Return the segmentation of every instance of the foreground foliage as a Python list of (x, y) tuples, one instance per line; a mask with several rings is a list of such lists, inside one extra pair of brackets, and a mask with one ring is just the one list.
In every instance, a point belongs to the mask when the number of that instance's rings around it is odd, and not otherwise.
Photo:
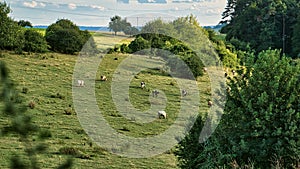
[[(199, 144), (197, 139), (198, 129), (201, 125), (195, 125), (196, 129), (192, 130), (188, 137), (181, 143), (178, 153), (182, 168), (212, 168), (224, 166), (229, 167), (242, 167), (251, 166), (257, 168), (296, 168), (299, 166), (300, 152), (299, 148), (300, 144), (300, 80), (299, 76), (300, 72), (300, 65), (285, 57), (280, 58), (280, 51), (275, 51), (269, 50), (260, 53), (256, 59), (252, 59), (247, 62), (245, 69), (239, 70), (239, 74), (229, 79), (228, 85), (229, 85), (225, 112), (219, 125), (213, 136), (205, 144)], [(194, 145), (199, 148), (195, 149), (189, 145)], [(186, 155), (187, 153), (195, 155), (190, 156)]]

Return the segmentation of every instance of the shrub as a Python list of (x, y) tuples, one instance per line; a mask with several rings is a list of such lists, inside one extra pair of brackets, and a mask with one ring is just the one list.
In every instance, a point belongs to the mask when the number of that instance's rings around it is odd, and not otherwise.
[(48, 47), (47, 42), (43, 36), (43, 35), (36, 31), (31, 29), (29, 29), (25, 31), (24, 35), (25, 41), (23, 50), (29, 52), (34, 52), (43, 53), (48, 51)]
[(81, 31), (78, 26), (77, 26), (71, 21), (66, 19), (62, 19), (60, 20), (59, 20), (55, 23), (49, 26), (46, 30), (46, 40), (49, 44), (51, 48), (51, 50), (62, 53), (69, 54), (74, 54), (77, 52), (81, 51), (84, 46), (84, 52), (95, 52), (96, 48), (96, 45), (91, 35), (88, 31)]
[(280, 166), (284, 168), (294, 168), (299, 164), (300, 150), (299, 152), (300, 140), (300, 118), (299, 114), (300, 108), (300, 80), (299, 76), (300, 72), (300, 66), (292, 64), (291, 60), (285, 57), (280, 56), (280, 51), (275, 51), (269, 50), (260, 53), (255, 61), (254, 57), (246, 62), (246, 73), (243, 75), (237, 75), (229, 80), (228, 85), (232, 89), (228, 92), (226, 106), (222, 118), (216, 130), (206, 143), (200, 144), (197, 139), (200, 132), (192, 132), (195, 130), (199, 130), (197, 125), (195, 125), (185, 140), (180, 143), (179, 155), (183, 168), (196, 168), (200, 166), (204, 168), (231, 168), (233, 162), (241, 166), (245, 166), (249, 164), (249, 160), (257, 168), (270, 168), (275, 165), (279, 165), (276, 161), (280, 160)]
[(30, 101), (28, 105), (30, 107), (28, 108), (34, 109), (35, 107), (35, 102), (34, 101)]
[(132, 53), (134, 53), (145, 49), (149, 49), (151, 46), (150, 42), (144, 39), (143, 37), (139, 36), (135, 39), (135, 40), (130, 43), (128, 47), (129, 47)]

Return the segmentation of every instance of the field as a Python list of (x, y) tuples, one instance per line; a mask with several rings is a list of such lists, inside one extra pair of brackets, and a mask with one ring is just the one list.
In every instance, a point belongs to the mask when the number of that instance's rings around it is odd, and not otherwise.
[[(172, 151), (168, 151), (150, 158), (128, 158), (112, 154), (96, 144), (86, 133), (79, 122), (77, 114), (74, 108), (72, 97), (72, 89), (76, 81), (72, 79), (75, 66), (78, 56), (66, 55), (54, 53), (23, 55), (17, 55), (11, 52), (7, 52), (3, 51), (0, 60), (6, 62), (12, 79), (17, 85), (18, 91), (26, 91), (21, 94), (26, 104), (33, 100), (36, 104), (35, 109), (28, 109), (28, 113), (33, 116), (34, 123), (42, 128), (49, 129), (53, 135), (45, 142), (49, 145), (47, 153), (38, 156), (39, 161), (41, 168), (54, 168), (66, 160), (68, 156), (65, 150), (74, 150), (74, 168), (173, 168), (177, 168), (177, 160)], [(94, 81), (95, 85), (95, 94), (98, 105), (104, 117), (111, 126), (118, 132), (131, 137), (147, 137), (159, 134), (168, 129), (174, 122), (178, 115), (178, 110), (180, 106), (180, 90), (177, 82), (160, 69), (146, 69), (134, 75), (130, 74), (132, 70), (118, 69), (118, 66), (125, 60), (132, 56), (117, 54), (106, 55), (101, 53), (96, 59), (101, 56), (101, 63), (98, 68), (95, 79), (89, 76), (89, 81)], [(128, 75), (133, 77), (129, 85), (129, 97), (120, 95), (120, 100), (131, 103), (136, 110), (143, 111), (149, 110), (152, 104), (161, 105), (161, 101), (151, 97), (151, 89), (158, 89), (164, 93), (158, 96), (167, 98), (166, 111), (170, 112), (167, 119), (156, 119), (149, 123), (136, 123), (139, 119), (123, 117), (117, 109), (114, 103), (111, 87), (113, 83), (113, 78), (114, 74)], [(24, 145), (21, 144), (16, 136), (11, 134), (7, 136), (2, 137), (0, 143), (0, 169), (9, 168), (11, 156), (15, 154), (24, 154)], [(199, 90), (200, 103), (199, 104), (199, 114), (204, 114), (208, 109), (206, 102), (210, 95), (209, 77), (206, 75), (197, 79), (197, 86)], [(109, 47), (111, 47), (115, 44), (128, 42), (132, 39), (121, 35), (116, 37), (109, 34), (101, 33), (94, 36), (98, 46), (103, 52)], [(162, 66), (164, 62), (156, 58), (148, 57), (144, 57), (144, 61), (151, 63), (155, 66)], [(3, 127), (9, 123), (8, 118), (2, 117), (0, 120), (0, 126)], [(145, 81), (148, 87), (144, 90), (139, 87), (141, 81)], [(106, 82), (99, 81), (100, 75), (106, 75), (108, 79)], [(183, 81), (191, 85), (194, 82), (187, 80)], [(32, 139), (33, 145), (36, 141), (34, 135)], [(190, 106), (189, 110), (193, 110), (195, 108)]]

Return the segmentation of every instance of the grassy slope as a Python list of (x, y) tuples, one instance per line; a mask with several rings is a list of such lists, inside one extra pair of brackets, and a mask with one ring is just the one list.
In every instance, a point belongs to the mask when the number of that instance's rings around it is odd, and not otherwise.
[[(10, 70), (10, 74), (12, 78), (18, 85), (19, 92), (24, 88), (29, 88), (28, 94), (21, 94), (25, 97), (26, 103), (33, 99), (36, 103), (36, 108), (28, 111), (34, 118), (36, 124), (51, 131), (52, 137), (47, 142), (49, 145), (48, 153), (39, 157), (42, 168), (53, 168), (64, 161), (68, 157), (59, 153), (59, 149), (65, 147), (73, 147), (81, 152), (78, 154), (83, 158), (75, 158), (75, 164), (73, 168), (176, 168), (177, 161), (175, 156), (171, 153), (167, 153), (146, 159), (133, 159), (116, 156), (105, 151), (100, 147), (92, 143), (91, 139), (86, 135), (73, 111), (72, 115), (67, 115), (63, 112), (72, 105), (72, 75), (77, 56), (57, 54), (52, 54), (14, 55), (4, 51), (4, 57), (0, 59), (6, 62)], [(103, 108), (105, 117), (113, 127), (124, 134), (136, 137), (147, 136), (157, 134), (161, 132), (169, 126), (176, 117), (176, 113), (170, 116), (170, 120), (165, 123), (161, 120), (157, 120), (152, 123), (141, 126), (134, 123), (129, 122), (125, 119), (115, 115), (117, 113), (110, 97), (104, 97), (111, 94), (109, 89), (110, 85), (112, 72), (117, 66), (126, 56), (120, 55), (108, 55), (104, 57), (97, 75), (106, 74), (109, 80), (104, 83), (96, 81), (96, 94), (98, 103), (106, 102)], [(139, 86), (141, 78), (153, 87), (164, 90), (170, 103), (167, 108), (169, 110), (176, 110), (178, 106), (178, 99), (179, 95), (177, 86), (169, 87), (172, 80), (170, 77), (158, 75), (157, 71), (155, 76), (151, 70), (138, 74), (138, 77), (131, 82), (131, 86)], [(22, 152), (24, 147), (20, 143), (16, 137), (12, 136), (1, 137), (0, 146), (0, 168), (8, 168), (10, 158), (13, 154)], [(150, 104), (147, 100), (149, 95), (146, 91), (136, 90), (134, 87), (130, 89), (130, 99), (133, 105), (139, 109), (148, 109)], [(119, 37), (113, 37), (108, 34), (94, 36), (98, 45), (102, 50), (118, 42), (125, 42), (129, 40)], [(201, 95), (201, 113), (204, 113), (207, 109), (205, 100), (209, 95), (208, 77), (199, 78), (199, 88)], [(1, 118), (0, 127), (8, 123), (6, 118)], [(116, 61), (111, 61), (116, 57), (120, 59)], [(57, 95), (64, 96), (61, 98), (56, 98)], [(125, 128), (130, 131), (122, 131)], [(159, 81), (152, 79), (160, 79)]]

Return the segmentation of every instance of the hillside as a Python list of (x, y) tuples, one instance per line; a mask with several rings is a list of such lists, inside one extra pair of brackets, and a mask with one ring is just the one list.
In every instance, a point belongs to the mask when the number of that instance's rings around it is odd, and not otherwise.
[[(177, 168), (177, 160), (171, 151), (149, 158), (129, 158), (117, 156), (110, 153), (99, 146), (88, 136), (80, 124), (74, 108), (72, 97), (72, 82), (76, 83), (76, 79), (72, 79), (75, 64), (78, 57), (71, 55), (64, 55), (55, 53), (23, 55), (17, 55), (10, 52), (2, 51), (2, 56), (0, 60), (5, 62), (9, 68), (10, 76), (17, 85), (19, 91), (28, 91), (21, 94), (24, 98), (26, 104), (33, 100), (36, 104), (35, 109), (29, 109), (28, 113), (33, 116), (35, 124), (51, 131), (52, 137), (46, 141), (49, 146), (47, 153), (38, 156), (41, 168), (53, 168), (67, 159), (68, 150), (74, 150), (75, 159), (73, 168)], [(146, 70), (139, 73), (130, 83), (130, 87), (129, 91), (130, 101), (134, 107), (141, 110), (148, 110), (150, 105), (149, 99), (150, 91), (140, 90), (139, 85), (141, 80), (146, 81), (150, 88), (158, 88), (164, 92), (168, 100), (167, 111), (172, 112), (167, 120), (162, 119), (158, 119), (150, 123), (141, 124), (122, 118), (116, 108), (111, 97), (111, 91), (112, 75), (120, 63), (129, 56), (125, 55), (108, 55), (100, 54), (103, 58), (97, 72), (98, 78), (102, 75), (107, 75), (108, 81), (102, 82), (94, 78), (96, 86), (95, 91), (99, 108), (103, 111), (103, 115), (112, 127), (119, 132), (129, 136), (138, 137), (145, 137), (155, 135), (162, 132), (172, 125), (177, 116), (176, 112), (180, 102), (180, 91), (174, 80), (170, 77), (164, 75), (160, 70)], [(10, 157), (15, 154), (23, 154), (24, 146), (19, 142), (17, 137), (13, 135), (9, 135), (1, 138), (0, 168), (8, 168)], [(118, 43), (130, 41), (127, 37), (120, 36), (116, 37), (106, 34), (97, 34), (95, 37), (98, 47), (104, 51), (108, 47)], [(204, 114), (208, 109), (206, 104), (206, 100), (210, 94), (209, 80), (207, 76), (198, 79), (198, 84), (201, 101), (200, 105), (201, 109), (200, 114)], [(0, 121), (1, 128), (8, 124), (8, 118), (2, 117)], [(149, 58), (146, 59), (162, 65), (162, 61)], [(33, 143), (37, 142), (33, 136)]]

